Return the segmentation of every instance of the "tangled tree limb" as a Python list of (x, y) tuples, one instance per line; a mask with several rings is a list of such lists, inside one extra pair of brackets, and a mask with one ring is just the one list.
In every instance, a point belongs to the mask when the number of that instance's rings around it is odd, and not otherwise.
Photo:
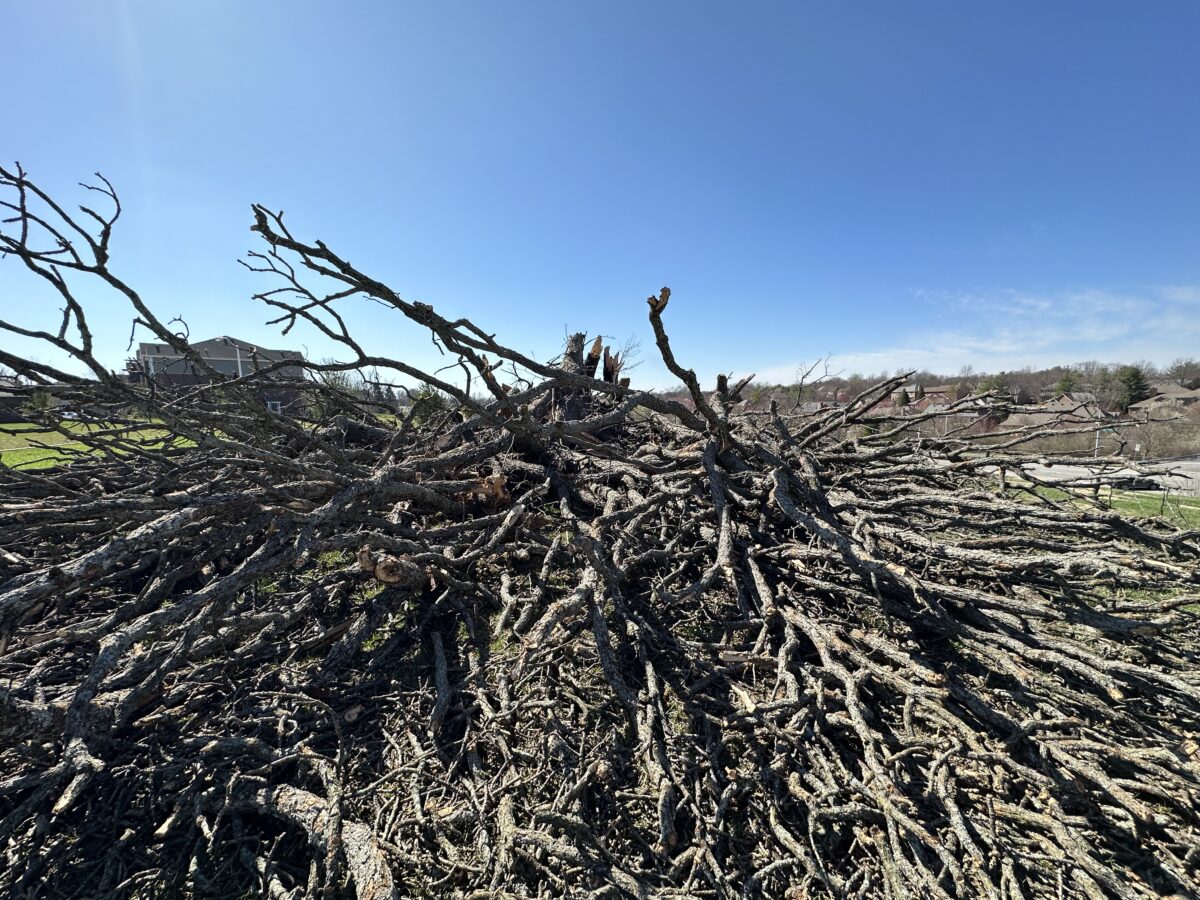
[[(918, 416), (855, 430), (893, 385), (871, 389), (846, 407), (807, 416), (742, 410), (740, 384), (707, 394), (671, 348), (664, 322), (670, 292), (650, 299), (650, 323), (665, 362), (690, 391), (689, 406), (633, 389), (579, 336), (559, 364), (538, 363), (474, 325), (404, 299), (320, 242), (303, 243), (262, 206), (253, 215), (267, 247), (249, 265), (282, 281), (261, 295), (287, 330), (302, 318), (345, 347), (350, 362), (309, 368), (374, 368), (445, 391), (452, 408), (398, 422), (373, 416), (319, 381), (297, 382), (311, 420), (269, 415), (255, 395), (267, 372), (175, 390), (140, 391), (99, 364), (72, 278), (99, 279), (130, 302), (139, 328), (206, 365), (107, 265), (114, 212), (75, 219), (19, 172), (0, 171), (12, 214), (2, 249), (48, 281), (66, 303), (57, 333), (0, 322), (71, 355), (93, 374), (85, 379), (0, 349), (0, 361), (54, 390), (77, 416), (78, 459), (49, 473), (0, 468), (0, 883), (4, 895), (105, 896), (392, 896), (1138, 897), (1200, 893), (1200, 676), (1194, 631), (1200, 595), (1200, 535), (1074, 503), (998, 492), (995, 471), (1021, 471), (1029, 429), (980, 450), (968, 436), (917, 437)], [(372, 297), (425, 330), (460, 365), (466, 384), (365, 352), (334, 308), (354, 296)]]

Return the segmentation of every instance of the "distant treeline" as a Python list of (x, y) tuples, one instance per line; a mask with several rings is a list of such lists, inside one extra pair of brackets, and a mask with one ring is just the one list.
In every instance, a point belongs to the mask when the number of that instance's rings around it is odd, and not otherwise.
[[(979, 372), (968, 366), (953, 374), (922, 370), (914, 372), (906, 384), (910, 394), (919, 386), (924, 389), (955, 385), (959, 396), (995, 391), (1020, 396), (1025, 403), (1051, 399), (1064, 393), (1088, 393), (1104, 409), (1121, 410), (1153, 393), (1156, 383), (1173, 382), (1189, 389), (1200, 388), (1200, 359), (1180, 358), (1164, 368), (1149, 362), (1111, 363), (1089, 362), (1038, 369), (1030, 367), (1015, 371)], [(907, 370), (901, 369), (872, 374), (824, 372), (819, 368), (791, 385), (754, 383), (758, 393), (776, 396), (785, 391), (799, 401), (827, 401), (853, 397), (872, 386)]]

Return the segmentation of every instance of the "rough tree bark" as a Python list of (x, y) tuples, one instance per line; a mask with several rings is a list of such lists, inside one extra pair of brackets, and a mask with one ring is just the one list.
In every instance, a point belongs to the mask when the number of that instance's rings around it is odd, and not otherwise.
[[(117, 379), (97, 360), (76, 282), (92, 278), (123, 297), (140, 330), (196, 355), (108, 265), (117, 196), (103, 183), (104, 208), (76, 219), (19, 171), (0, 170), (10, 216), (0, 250), (44, 277), (63, 307), (53, 328), (0, 323), (75, 359), (87, 378), (0, 349), (0, 363), (53, 388), (77, 424), (43, 420), (72, 440), (69, 463), (47, 471), (0, 466), (0, 892), (7, 896), (550, 896), (1131, 898), (1200, 893), (1200, 698), (1195, 611), (1200, 601), (1200, 534), (1037, 493), (1029, 428), (997, 432), (985, 448), (965, 433), (917, 434), (933, 415), (874, 416), (896, 380), (871, 388), (844, 407), (804, 416), (746, 407), (743, 381), (708, 393), (674, 353), (664, 319), (669, 291), (651, 298), (649, 321), (665, 363), (687, 388), (688, 403), (628, 387), (611, 355), (596, 379), (600, 348), (573, 335), (561, 367), (539, 363), (474, 324), (406, 300), (321, 242), (304, 242), (261, 205), (251, 211), (263, 245), (247, 263), (273, 281), (259, 296), (285, 331), (303, 321), (341, 344), (351, 366), (442, 391), (450, 408), (397, 422), (377, 418), (319, 380), (295, 382), (313, 418), (270, 416), (255, 399), (264, 374), (148, 394)], [(457, 361), (488, 396), (361, 347), (337, 311), (354, 296), (381, 302)]]

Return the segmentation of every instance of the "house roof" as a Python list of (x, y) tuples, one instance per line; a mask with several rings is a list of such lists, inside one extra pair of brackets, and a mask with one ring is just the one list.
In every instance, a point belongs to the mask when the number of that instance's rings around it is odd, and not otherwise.
[(1186, 388), (1175, 382), (1159, 382), (1151, 385), (1151, 389), (1155, 395), (1167, 397), (1188, 396), (1197, 396), (1197, 391)]
[(1059, 398), (1065, 398), (1075, 403), (1092, 403), (1096, 402), (1096, 396), (1093, 392), (1081, 391), (1071, 391), (1062, 393)]
[(1062, 409), (1071, 409), (1098, 405), (1095, 393), (1079, 391), (1063, 393), (1038, 405), (1044, 407), (1056, 407)]
[(1031, 406), (1023, 407), (1021, 411), (1010, 416), (1005, 422), (1021, 420), (1023, 424), (1040, 424), (1053, 420), (1058, 420), (1075, 425), (1087, 422), (1103, 420), (1110, 417), (1095, 401), (1083, 400), (1088, 394), (1078, 393), (1076, 394), (1063, 394), (1056, 398)]
[(1191, 390), (1187, 389), (1181, 389), (1170, 393), (1160, 393), (1130, 405), (1129, 409), (1144, 409), (1167, 404), (1179, 404), (1190, 405), (1190, 403), (1200, 401), (1200, 389)]
[[(211, 339), (192, 343), (191, 347), (202, 356), (215, 356), (222, 357), (226, 354), (239, 352), (273, 360), (296, 359), (304, 359), (303, 354), (297, 351), (271, 349), (260, 347), (250, 342), (228, 336), (219, 336)], [(139, 344), (138, 356), (164, 356), (179, 357), (178, 353), (169, 344), (144, 342)]]

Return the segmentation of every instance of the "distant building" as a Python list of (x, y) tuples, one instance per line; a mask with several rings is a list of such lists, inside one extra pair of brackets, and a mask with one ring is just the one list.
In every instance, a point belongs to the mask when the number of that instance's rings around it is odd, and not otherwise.
[[(297, 351), (267, 349), (229, 336), (222, 336), (189, 345), (191, 349), (219, 377), (230, 380), (251, 375), (260, 370), (289, 361), (303, 362), (304, 356)], [(140, 343), (135, 357), (129, 360), (126, 366), (127, 376), (132, 383), (152, 382), (161, 387), (181, 387), (211, 383), (212, 376), (167, 344), (157, 343)], [(283, 365), (271, 372), (270, 377), (257, 385), (265, 405), (274, 412), (282, 412), (296, 400), (296, 392), (284, 384), (272, 385), (270, 381), (276, 379), (282, 382), (300, 380), (306, 371), (302, 365)]]
[[(951, 404), (965, 397), (967, 392), (962, 384), (948, 384), (932, 386), (924, 388), (924, 398), (932, 404)], [(910, 395), (914, 392), (910, 390)]]
[(0, 375), (0, 424), (7, 424), (28, 421), (22, 413), (23, 408), (28, 401), (28, 395), (19, 389), (22, 384), (15, 378)]
[(933, 408), (935, 412), (949, 406), (968, 395), (961, 385), (942, 385), (923, 387), (915, 382), (907, 382), (894, 389), (889, 396), (880, 401), (876, 408), (885, 409), (901, 406), (901, 395), (906, 394), (909, 402), (903, 406), (906, 413), (924, 412)]
[(1076, 429), (1085, 426), (1106, 424), (1117, 417), (1105, 411), (1093, 400), (1083, 400), (1084, 394), (1063, 394), (1056, 398), (1024, 409), (1009, 416), (1002, 422), (1005, 429), (1026, 427), (1033, 428), (1046, 428), (1057, 431)]
[(1086, 405), (1098, 405), (1098, 398), (1094, 393), (1083, 391), (1061, 392), (1052, 402), (1056, 402), (1068, 404), (1073, 406)]
[(1129, 409), (1131, 413), (1177, 413), (1200, 402), (1200, 389), (1189, 390), (1174, 382), (1166, 382), (1151, 385), (1152, 395), (1148, 398), (1130, 405)]
[(32, 410), (49, 411), (65, 404), (58, 396), (58, 391), (70, 387), (70, 385), (55, 382), (35, 383), (8, 376), (0, 376), (0, 424), (10, 424), (34, 421)]

